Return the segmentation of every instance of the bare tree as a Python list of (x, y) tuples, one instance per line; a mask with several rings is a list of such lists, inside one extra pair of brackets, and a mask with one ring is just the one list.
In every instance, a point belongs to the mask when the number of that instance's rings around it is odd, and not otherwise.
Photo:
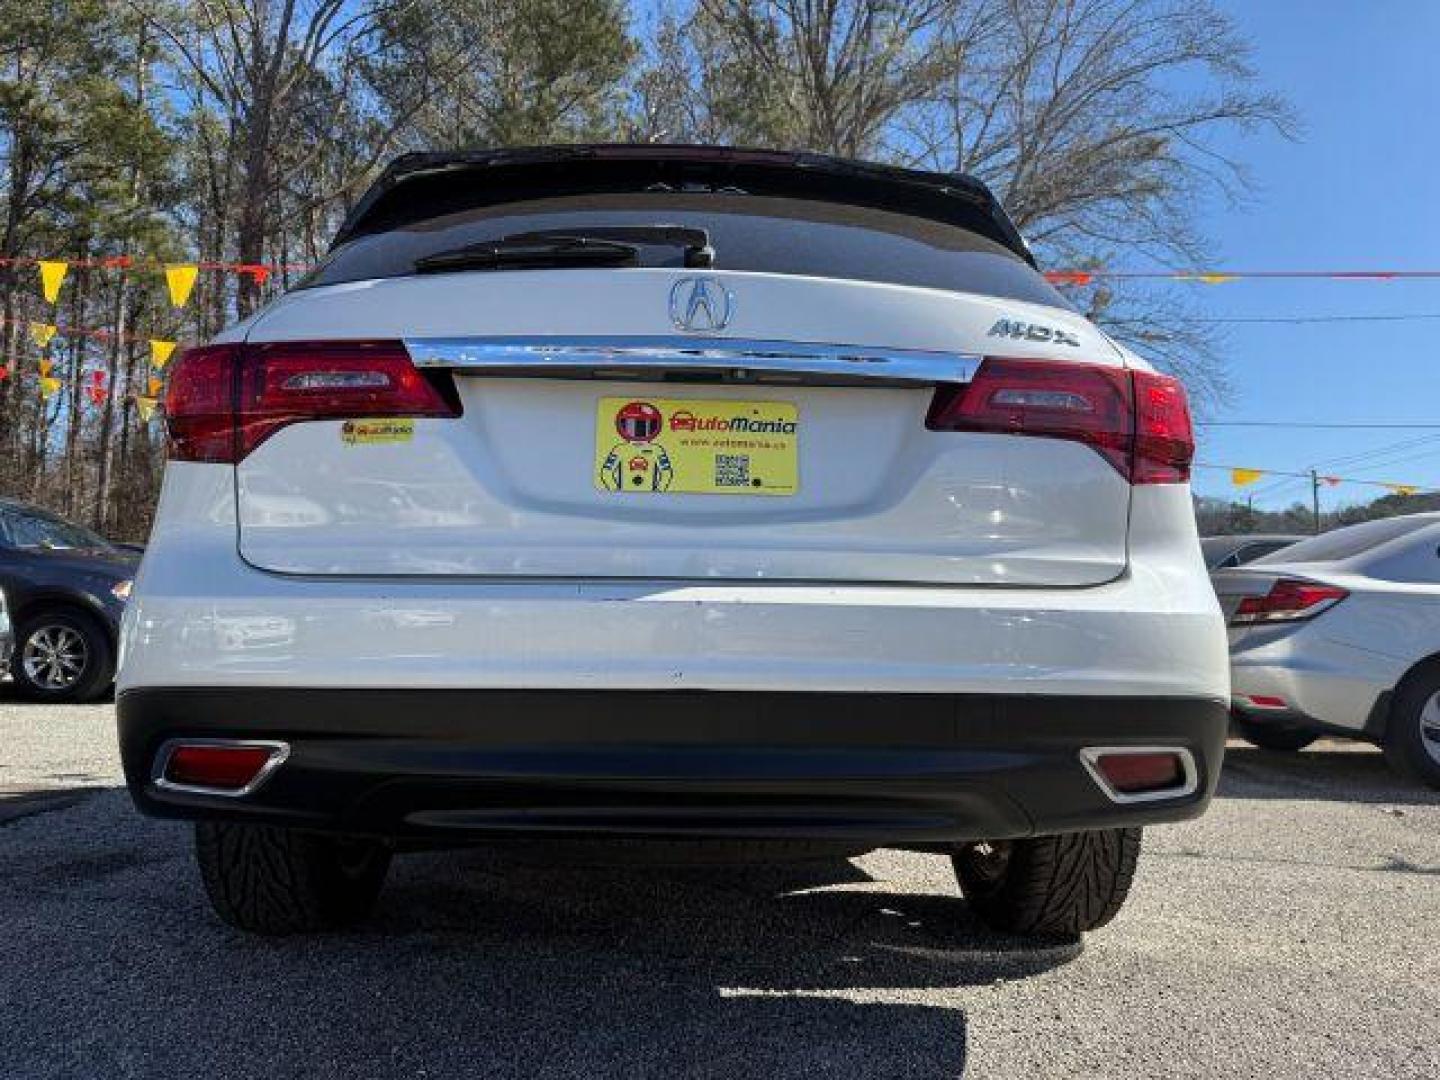
[[(687, 118), (692, 130), (720, 129), (732, 141), (808, 148), (975, 175), (993, 187), (1045, 266), (1080, 267), (1148, 259), (1193, 266), (1204, 259), (1206, 244), (1195, 228), (1195, 208), (1208, 198), (1237, 199), (1248, 187), (1243, 165), (1219, 138), (1263, 127), (1288, 134), (1296, 124), (1284, 100), (1258, 86), (1246, 42), (1209, 0), (699, 0), (682, 30), (684, 44), (653, 53), (640, 82), (685, 95), (689, 109), (667, 102), (665, 116)], [(1152, 291), (1111, 283), (1074, 292), (1076, 305), (1119, 336), (1187, 380), (1202, 405), (1224, 394), (1225, 380), (1213, 333)]]
[(392, 11), (381, 23), (378, 50), (363, 72), (382, 113), (405, 146), (416, 149), (517, 145), (614, 136), (624, 108), (623, 81), (637, 49), (628, 32), (625, 5), (619, 0), (415, 0)]
[(942, 0), (699, 0), (694, 28), (704, 54), (727, 50), (730, 63), (713, 65), (711, 70), (726, 73), (744, 97), (728, 100), (760, 123), (756, 135), (763, 141), (779, 141), (848, 156), (870, 155), (880, 148), (882, 132), (902, 110), (931, 99), (947, 75), (948, 57), (933, 48), (936, 27), (953, 5)]
[[(1263, 127), (1289, 135), (1297, 125), (1284, 99), (1260, 87), (1248, 61), (1249, 48), (1229, 19), (1204, 0), (997, 0), (991, 4), (960, 5), (941, 33), (956, 61), (939, 108), (927, 111), (910, 131), (918, 162), (973, 174), (991, 183), (1044, 265), (1079, 267), (1150, 260), (1185, 266), (1204, 264), (1208, 248), (1195, 227), (1195, 209), (1209, 199), (1236, 200), (1248, 189), (1248, 174), (1221, 138)], [(1224, 398), (1227, 385), (1219, 338), (1194, 316), (1192, 302), (1142, 286), (1102, 282), (1074, 293), (1076, 303), (1108, 331), (1186, 380), (1202, 409)]]
[[(215, 194), (225, 203), (215, 211), (231, 243), (224, 245), (242, 265), (263, 263), (281, 231), (281, 194), (296, 174), (313, 167), (327, 143), (299, 125), (301, 117), (329, 116), (342, 125), (354, 101), (352, 80), (377, 24), (393, 0), (246, 0), (242, 3), (196, 0), (177, 9), (158, 5), (142, 8), (169, 46), (191, 100), (188, 113), (198, 133), (210, 136), (203, 161)], [(241, 315), (248, 314), (260, 301), (262, 282), (256, 275), (239, 277), (237, 305)], [(364, 169), (352, 181), (364, 181)]]
[(979, 21), (971, 13), (982, 5), (961, 4), (943, 32), (957, 61), (942, 96), (943, 108), (926, 114), (926, 127), (915, 130), (919, 161), (983, 177), (997, 189), (1027, 240), (1047, 254), (1070, 263), (1116, 245), (1156, 257), (1191, 259), (1205, 250), (1192, 229), (1194, 200), (1213, 194), (1235, 196), (1247, 181), (1241, 162), (1216, 148), (1215, 136), (1265, 125), (1288, 133), (1294, 122), (1284, 100), (1257, 87), (1248, 48), (1228, 19), (1203, 0), (998, 0)]

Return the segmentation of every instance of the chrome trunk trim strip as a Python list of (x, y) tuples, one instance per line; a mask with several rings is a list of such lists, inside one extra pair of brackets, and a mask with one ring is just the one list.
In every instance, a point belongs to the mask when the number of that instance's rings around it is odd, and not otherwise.
[(478, 375), (581, 379), (625, 379), (662, 380), (668, 376), (709, 381), (749, 383), (918, 386), (970, 382), (982, 359), (979, 355), (817, 343), (686, 337), (557, 337), (551, 338), (467, 337), (406, 339), (404, 343), (417, 368), (444, 368)]

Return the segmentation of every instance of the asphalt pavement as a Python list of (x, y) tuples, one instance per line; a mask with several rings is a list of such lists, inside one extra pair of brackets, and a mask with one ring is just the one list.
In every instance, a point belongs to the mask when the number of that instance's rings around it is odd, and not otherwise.
[(110, 706), (38, 707), (0, 700), (0, 1077), (627, 1077), (1318, 1077), (1440, 1077), (1440, 795), (1392, 777), (1373, 749), (1329, 742), (1283, 757), (1232, 744), (1219, 797), (1200, 821), (1149, 830), (1132, 899), (1113, 925), (1076, 943), (1040, 947), (983, 930), (969, 914), (943, 857), (891, 852), (784, 867), (680, 869), (512, 866), (478, 852), (411, 855), (398, 858), (375, 920), (360, 933), (262, 941), (222, 927), (209, 912), (190, 858), (187, 827), (138, 817), (121, 786)]

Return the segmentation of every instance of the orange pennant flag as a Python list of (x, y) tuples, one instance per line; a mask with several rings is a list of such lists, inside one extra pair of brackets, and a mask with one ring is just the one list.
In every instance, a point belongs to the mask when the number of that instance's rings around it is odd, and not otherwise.
[(69, 263), (62, 261), (40, 260), (38, 264), (41, 280), (43, 295), (46, 301), (53, 304), (57, 301), (60, 289), (64, 282), (68, 273)]
[(158, 339), (149, 339), (152, 357), (151, 366), (156, 369), (163, 369), (169, 360), (176, 347), (176, 341)]
[(57, 325), (31, 321), (29, 324), (30, 336), (39, 348), (45, 348), (56, 334), (58, 329)]
[(1206, 284), (1219, 284), (1228, 283), (1236, 280), (1236, 276), (1219, 273), (1207, 273), (1196, 276), (1196, 280)]
[(1245, 468), (1233, 468), (1231, 472), (1232, 484), (1237, 487), (1243, 487), (1254, 483), (1263, 477), (1264, 473), (1262, 470)]
[(53, 361), (47, 358), (42, 358), (38, 363), (40, 373), (43, 378), (49, 378), (53, 369)]
[(62, 384), (61, 380), (57, 378), (47, 377), (42, 377), (39, 382), (40, 384), (40, 394), (43, 399), (47, 399), (59, 390)]
[(147, 388), (149, 396), (158, 397), (163, 387), (163, 380), (159, 377), (153, 375), (149, 377)]
[(171, 301), (174, 307), (183, 308), (188, 300), (198, 276), (198, 266), (191, 264), (168, 264), (163, 268)]
[(1323, 476), (1319, 478), (1328, 486), (1332, 487), (1339, 486), (1342, 481), (1340, 477), (1332, 476)]
[(137, 396), (135, 400), (139, 416), (144, 421), (149, 421), (153, 415), (157, 404), (157, 398), (148, 396)]

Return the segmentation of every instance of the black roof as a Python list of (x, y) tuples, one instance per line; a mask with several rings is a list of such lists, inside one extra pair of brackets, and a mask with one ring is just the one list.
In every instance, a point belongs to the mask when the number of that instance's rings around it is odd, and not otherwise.
[(661, 186), (702, 185), (768, 195), (800, 197), (875, 207), (952, 223), (992, 239), (1033, 265), (1027, 246), (993, 194), (982, 182), (961, 174), (923, 171), (811, 153), (695, 145), (639, 144), (581, 144), (540, 147), (409, 153), (394, 160), (353, 208), (332, 242), (332, 248), (360, 236), (478, 206), (550, 195), (604, 191), (635, 191)]

